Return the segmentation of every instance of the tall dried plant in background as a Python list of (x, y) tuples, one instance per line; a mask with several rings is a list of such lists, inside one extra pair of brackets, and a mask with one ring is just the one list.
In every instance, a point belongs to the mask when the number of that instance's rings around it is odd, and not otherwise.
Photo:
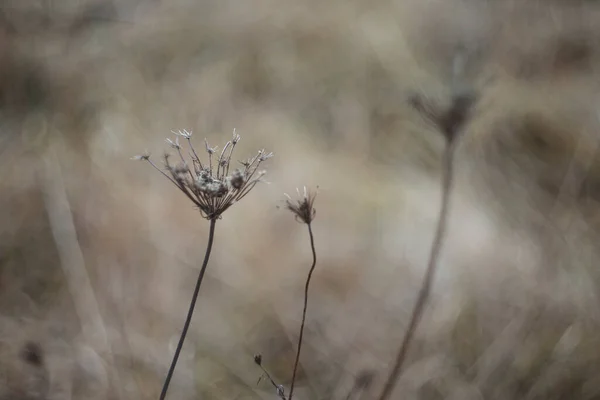
[[(438, 261), (441, 253), (446, 232), (450, 206), (450, 197), (452, 189), (454, 173), (454, 154), (462, 130), (467, 121), (476, 99), (475, 95), (472, 91), (454, 86), (451, 104), (446, 110), (440, 111), (419, 96), (413, 96), (410, 100), (411, 105), (419, 112), (442, 133), (444, 140), (444, 145), (441, 174), (442, 174), (440, 210), (434, 239), (430, 251), (428, 265), (407, 327), (393, 366), (385, 382), (384, 387), (377, 399), (382, 400), (389, 399), (398, 380), (407, 357), (408, 351), (424, 311), (438, 266)], [(460, 59), (456, 58), (454, 68), (455, 77), (460, 72), (456, 63)]]
[[(166, 139), (167, 143), (175, 150), (179, 159), (175, 164), (171, 163), (169, 154), (165, 153), (164, 158), (164, 171), (151, 160), (149, 154), (135, 156), (134, 159), (148, 162), (154, 168), (170, 181), (191, 200), (200, 212), (202, 217), (210, 221), (208, 242), (204, 258), (178, 344), (175, 352), (160, 395), (161, 400), (165, 399), (173, 374), (189, 328), (202, 281), (207, 267), (214, 240), (215, 227), (217, 221), (227, 209), (242, 199), (261, 181), (265, 171), (259, 169), (260, 164), (272, 157), (273, 153), (267, 153), (264, 149), (259, 151), (255, 156), (240, 162), (242, 167), (230, 170), (234, 150), (241, 137), (234, 131), (232, 140), (228, 141), (218, 155), (216, 147), (210, 147), (205, 139), (205, 149), (208, 156), (208, 162), (202, 162), (191, 141), (192, 133), (186, 130), (175, 132), (175, 139)], [(188, 154), (184, 155), (183, 148), (179, 141), (179, 136), (187, 141), (189, 149)]]

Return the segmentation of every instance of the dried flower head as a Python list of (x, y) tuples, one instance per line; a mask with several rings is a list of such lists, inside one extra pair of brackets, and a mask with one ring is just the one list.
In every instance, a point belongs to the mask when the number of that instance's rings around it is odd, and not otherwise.
[(258, 354), (254, 355), (254, 362), (259, 366), (263, 365), (262, 364), (262, 356), (261, 354)]
[(150, 154), (147, 150), (142, 154), (131, 157), (133, 158), (130, 159), (135, 160), (142, 161), (146, 161), (150, 158)]
[[(154, 168), (158, 170), (185, 194), (200, 210), (204, 218), (209, 219), (219, 218), (229, 207), (247, 195), (262, 178), (266, 171), (259, 170), (260, 164), (272, 156), (272, 153), (266, 153), (264, 149), (246, 161), (242, 162), (243, 168), (236, 168), (230, 172), (231, 162), (234, 149), (241, 137), (234, 131), (232, 140), (227, 142), (217, 157), (217, 147), (210, 147), (205, 139), (205, 148), (208, 155), (208, 163), (203, 163), (191, 142), (192, 133), (185, 130), (172, 133), (187, 140), (190, 149), (189, 154), (184, 155), (183, 148), (178, 138), (165, 140), (177, 152), (179, 160), (176, 164), (171, 163), (169, 154), (164, 155), (165, 172), (156, 166), (148, 153), (132, 158), (137, 160), (148, 161)], [(218, 159), (213, 161), (214, 156)]]
[(316, 214), (313, 204), (317, 194), (317, 191), (312, 192), (308, 191), (305, 186), (302, 195), (299, 189), (297, 189), (298, 199), (294, 201), (288, 194), (284, 194), (287, 198), (286, 203), (286, 208), (294, 214), (297, 221), (302, 223), (309, 224), (313, 221)]
[(285, 390), (283, 386), (284, 385), (277, 385), (276, 388), (277, 395), (281, 398), (285, 399)]
[(449, 143), (456, 139), (461, 130), (467, 122), (471, 111), (476, 102), (477, 98), (476, 93), (467, 88), (459, 89), (453, 91), (450, 104), (447, 108), (443, 109), (434, 106), (426, 99), (421, 96), (414, 94), (409, 97), (409, 104), (436, 126), (436, 128), (440, 130), (444, 137)]

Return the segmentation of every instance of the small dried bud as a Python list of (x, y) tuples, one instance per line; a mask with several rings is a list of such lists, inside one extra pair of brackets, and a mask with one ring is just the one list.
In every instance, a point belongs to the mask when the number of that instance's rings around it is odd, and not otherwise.
[(172, 148), (180, 150), (179, 149), (181, 148), (177, 137), (174, 141), (168, 138), (165, 140)]
[(150, 153), (147, 151), (146, 150), (143, 154), (139, 155), (137, 155), (131, 158), (132, 160), (143, 161), (149, 160), (150, 156)]
[(42, 366), (44, 361), (43, 358), (43, 353), (41, 347), (36, 343), (28, 341), (23, 348), (21, 354), (23, 360), (32, 365), (38, 367)]
[(173, 172), (176, 174), (185, 174), (189, 172), (189, 169), (187, 165), (183, 164), (178, 164), (178, 165), (174, 167)]
[(233, 137), (232, 142), (234, 145), (238, 143), (236, 142), (239, 142), (241, 138), (236, 132), (236, 130), (234, 127), (233, 133)]
[(465, 91), (454, 93), (451, 106), (441, 117), (438, 123), (446, 139), (450, 142), (454, 140), (467, 121), (471, 110), (476, 101), (476, 97), (473, 92), (465, 90)]
[(217, 180), (213, 180), (213, 181), (205, 185), (205, 192), (209, 194), (210, 196), (220, 198), (218, 197), (223, 197), (226, 193), (227, 195), (228, 190), (226, 186), (223, 182)]
[(192, 134), (191, 130), (189, 133), (188, 131), (184, 129), (183, 131), (180, 130), (176, 132), (174, 131), (170, 131), (174, 134), (182, 137), (186, 139), (190, 139), (192, 135)]
[(261, 354), (257, 354), (255, 355), (254, 356), (254, 360), (255, 364), (259, 365), (260, 367), (262, 364), (262, 356)]
[(208, 181), (211, 179), (209, 170), (204, 169), (200, 171), (199, 175), (199, 179), (203, 180), (204, 181)]
[(266, 160), (272, 157), (273, 157), (273, 152), (267, 153), (263, 150), (261, 150), (261, 152), (259, 154), (259, 159), (261, 162)]
[(236, 190), (241, 188), (243, 186), (245, 177), (242, 171), (238, 169), (236, 169), (229, 178), (229, 182), (232, 188), (236, 189)]
[(277, 394), (280, 398), (285, 398), (285, 390), (283, 386), (284, 385), (277, 385), (277, 390), (276, 388)]
[(176, 166), (172, 166), (168, 164), (166, 166), (167, 168), (171, 173), (174, 179), (179, 182), (184, 181), (187, 176), (188, 171), (189, 173), (189, 168), (184, 164), (177, 164)]
[(194, 183), (194, 188), (201, 192), (206, 192), (207, 188), (207, 182), (201, 179), (197, 179)]
[(211, 155), (215, 153), (217, 149), (217, 146), (216, 146), (213, 148), (209, 147), (209, 145), (206, 139), (205, 140), (205, 144), (206, 150), (209, 155)]

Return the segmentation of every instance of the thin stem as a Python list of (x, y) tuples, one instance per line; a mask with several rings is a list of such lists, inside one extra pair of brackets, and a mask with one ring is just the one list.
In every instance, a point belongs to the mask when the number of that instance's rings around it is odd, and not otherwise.
[(184, 166), (187, 167), (188, 171), (189, 174), (192, 182), (194, 182), (195, 178), (191, 170), (190, 168), (189, 170), (188, 164), (183, 156), (182, 152), (181, 151), (181, 147), (177, 147), (176, 149)]
[(199, 202), (195, 200), (193, 196), (189, 193), (185, 186), (179, 183), (175, 180), (170, 177), (163, 171), (154, 164), (150, 159), (146, 159), (146, 161), (151, 164), (150, 165), (164, 176), (170, 181), (189, 198), (196, 206), (200, 207), (200, 206)]
[(200, 169), (203, 169), (203, 166), (194, 148), (190, 138), (188, 136), (187, 140), (189, 144), (190, 148), (192, 151), (196, 161), (197, 161), (200, 167)]
[(454, 141), (447, 141), (444, 155), (442, 175), (442, 197), (437, 227), (433, 243), (431, 248), (427, 270), (414, 307), (412, 313), (411, 318), (393, 367), (387, 379), (383, 390), (379, 397), (379, 400), (385, 400), (389, 399), (399, 377), (407, 355), (408, 350), (424, 311), (425, 306), (429, 296), (434, 276), (437, 269), (439, 256), (441, 252), (446, 231), (451, 191), (453, 180), (453, 167)]
[(271, 376), (269, 372), (261, 365), (259, 365), (259, 366), (263, 372), (267, 377), (269, 380), (271, 384), (276, 390), (278, 394), (278, 397), (283, 400), (287, 400), (286, 399), (284, 394), (279, 392), (279, 387)]
[(145, 160), (155, 169), (174, 184), (180, 189), (179, 185), (178, 185), (174, 179), (173, 179), (163, 171), (152, 161), (148, 158)]
[(190, 305), (180, 338), (167, 375), (164, 383), (160, 397), (160, 400), (164, 400), (166, 396), (172, 376), (185, 340), (191, 321), (198, 296), (200, 287), (207, 267), (213, 243), (216, 222), (216, 218), (210, 219), (209, 237), (204, 259), (198, 278)]
[(226, 170), (225, 175), (228, 175), (229, 173), (230, 164), (232, 155), (237, 142), (233, 141), (232, 144), (229, 155), (227, 161)]
[(217, 179), (221, 179), (225, 178), (226, 174), (225, 173), (225, 165), (223, 165), (222, 172), (222, 176), (218, 175), (221, 169), (221, 164), (223, 160), (223, 157), (227, 148), (231, 145), (230, 141), (225, 144), (225, 145), (222, 150), (221, 154), (218, 159), (217, 172)]
[(316, 265), (317, 260), (313, 234), (311, 225), (309, 222), (307, 225), (310, 238), (311, 250), (312, 250), (313, 260), (306, 282), (305, 286), (304, 295), (304, 304), (302, 320), (300, 330), (297, 353), (294, 366), (292, 380), (288, 400), (292, 400), (295, 382), (297, 371), (303, 339), (303, 335), (305, 324), (307, 310), (308, 296), (308, 292), (311, 279), (313, 273)]

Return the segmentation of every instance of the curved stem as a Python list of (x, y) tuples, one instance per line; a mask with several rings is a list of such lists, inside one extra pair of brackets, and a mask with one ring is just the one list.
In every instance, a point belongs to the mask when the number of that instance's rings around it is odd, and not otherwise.
[(160, 400), (164, 400), (166, 396), (172, 376), (185, 340), (191, 321), (198, 296), (200, 287), (207, 267), (213, 243), (216, 222), (216, 218), (212, 218), (210, 221), (209, 235), (207, 247), (204, 259), (198, 278), (188, 312), (178, 344), (174, 355), (167, 375), (160, 396)]
[(446, 230), (450, 200), (450, 196), (453, 178), (453, 164), (454, 142), (448, 142), (444, 153), (442, 187), (442, 197), (437, 227), (433, 243), (430, 252), (428, 265), (425, 276), (418, 295), (417, 300), (412, 312), (410, 321), (404, 337), (394, 365), (387, 379), (379, 400), (385, 400), (389, 399), (397, 381), (406, 358), (409, 347), (422, 316), (427, 302), (438, 263), (439, 256), (441, 252)]
[(292, 400), (293, 393), (296, 376), (300, 355), (303, 339), (303, 335), (305, 323), (307, 309), (308, 297), (308, 292), (311, 279), (313, 273), (316, 265), (316, 252), (314, 243), (314, 239), (312, 229), (310, 223), (307, 223), (310, 239), (311, 248), (313, 257), (313, 261), (306, 281), (304, 293), (304, 304), (302, 320), (300, 330), (297, 353), (294, 366), (290, 392), (288, 400)]

